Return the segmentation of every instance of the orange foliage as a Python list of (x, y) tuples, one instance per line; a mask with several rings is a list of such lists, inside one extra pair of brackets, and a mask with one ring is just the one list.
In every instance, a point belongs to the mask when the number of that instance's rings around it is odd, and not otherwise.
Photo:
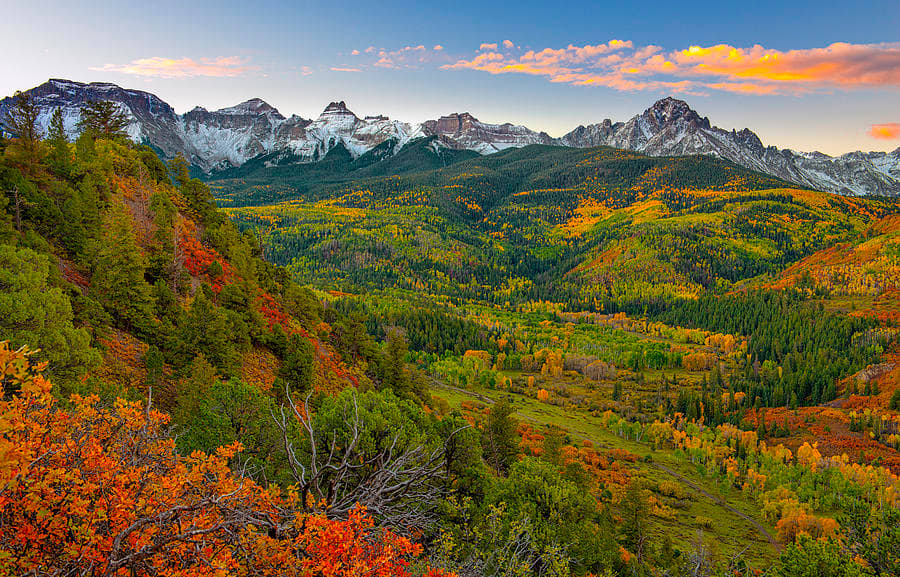
[(836, 520), (825, 517), (817, 517), (799, 509), (794, 509), (786, 513), (776, 525), (776, 530), (781, 541), (785, 543), (793, 542), (801, 535), (807, 535), (815, 539), (826, 539), (836, 535), (839, 526)]
[[(20, 393), (0, 401), (0, 526), (0, 558), (7, 574), (86, 574), (126, 576), (287, 575), (407, 577), (410, 562), (421, 554), (421, 546), (389, 531), (378, 531), (363, 509), (355, 509), (346, 520), (331, 520), (322, 515), (304, 515), (296, 494), (265, 489), (231, 471), (228, 463), (241, 449), (239, 442), (208, 455), (198, 451), (186, 457), (175, 452), (173, 440), (164, 434), (169, 417), (137, 402), (118, 401), (111, 407), (103, 407), (96, 397), (72, 396), (69, 409), (59, 407), (50, 393), (52, 385), (39, 374), (47, 365), (31, 365), (27, 350), (10, 351), (6, 343), (0, 343), (0, 385)], [(429, 571), (431, 577), (442, 573)]]
[(147, 370), (143, 363), (143, 356), (148, 350), (148, 345), (127, 332), (113, 329), (109, 335), (98, 339), (104, 348), (104, 362), (92, 375), (107, 382), (113, 382), (121, 384), (126, 387), (141, 390), (146, 390)]
[(241, 378), (248, 384), (253, 385), (264, 391), (270, 391), (280, 368), (280, 364), (276, 356), (270, 351), (262, 348), (254, 347), (244, 354), (241, 364)]

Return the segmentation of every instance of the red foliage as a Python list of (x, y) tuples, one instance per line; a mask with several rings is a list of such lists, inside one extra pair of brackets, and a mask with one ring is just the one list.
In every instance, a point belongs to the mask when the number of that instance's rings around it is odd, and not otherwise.
[(303, 330), (295, 326), (291, 318), (281, 307), (270, 294), (266, 292), (262, 292), (256, 297), (256, 302), (259, 312), (265, 317), (269, 330), (273, 329), (275, 325), (280, 325), (283, 330), (289, 334), (293, 334), (302, 333), (306, 336)]
[[(213, 291), (218, 294), (226, 284), (234, 283), (235, 278), (232, 266), (212, 248), (205, 247), (198, 239), (188, 233), (180, 235), (179, 246), (182, 253), (182, 264), (194, 277), (205, 279), (211, 286)], [(210, 276), (209, 267), (213, 262), (217, 262), (221, 267), (222, 273), (216, 277)]]
[[(347, 519), (329, 519), (322, 515), (304, 514), (296, 493), (280, 494), (274, 489), (265, 489), (230, 470), (228, 463), (242, 449), (238, 442), (209, 456), (198, 451), (188, 456), (178, 454), (165, 432), (168, 416), (135, 403), (119, 400), (110, 408), (94, 397), (73, 396), (68, 409), (61, 408), (50, 393), (51, 385), (39, 374), (44, 366), (30, 366), (27, 351), (10, 351), (6, 343), (0, 343), (0, 385), (21, 390), (16, 396), (0, 403), (0, 518), (0, 566), (4, 575), (49, 574), (80, 574), (141, 577), (153, 575), (184, 577), (239, 575), (272, 576), (409, 576), (409, 564), (421, 555), (421, 546), (388, 530), (378, 530), (363, 508), (352, 511)], [(436, 577), (444, 574), (430, 570), (429, 575)]]

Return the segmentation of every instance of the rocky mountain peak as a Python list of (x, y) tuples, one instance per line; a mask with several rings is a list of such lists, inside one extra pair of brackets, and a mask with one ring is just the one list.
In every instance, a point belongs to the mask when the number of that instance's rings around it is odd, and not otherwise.
[[(108, 83), (85, 83), (62, 79), (52, 79), (29, 91), (40, 111), (37, 124), (45, 132), (55, 109), (62, 111), (65, 129), (72, 138), (76, 137), (82, 108), (88, 101), (105, 100), (116, 102), (129, 117), (128, 135), (137, 142), (148, 142), (168, 157), (183, 154), (205, 171), (238, 166), (261, 155), (286, 154), (300, 162), (315, 162), (336, 146), (343, 145), (355, 158), (389, 140), (395, 141), (394, 152), (419, 137), (435, 137), (433, 146), (477, 151), (482, 154), (533, 144), (552, 144), (576, 147), (612, 146), (653, 156), (710, 155), (811, 188), (846, 194), (876, 194), (900, 197), (900, 148), (891, 152), (859, 152), (833, 157), (820, 153), (806, 153), (764, 146), (758, 136), (749, 129), (726, 130), (713, 126), (682, 100), (666, 97), (626, 122), (604, 121), (579, 127), (557, 140), (521, 125), (483, 123), (468, 112), (455, 113), (414, 125), (373, 115), (361, 121), (341, 100), (329, 104), (317, 120), (306, 120), (296, 115), (286, 118), (258, 97), (211, 113), (201, 106), (181, 115), (152, 93), (124, 88)], [(0, 100), (0, 123), (14, 101), (11, 97)]]
[(709, 120), (705, 118), (701, 118), (699, 114), (690, 107), (685, 101), (677, 99), (673, 97), (668, 97), (659, 100), (643, 113), (643, 117), (654, 120), (658, 125), (666, 125), (678, 122), (693, 123), (709, 129)]
[(357, 117), (354, 113), (348, 109), (344, 101), (337, 102), (333, 102), (329, 103), (320, 116), (350, 116)]
[(231, 107), (223, 108), (217, 111), (218, 113), (232, 115), (256, 115), (271, 114), (281, 116), (278, 110), (259, 98), (253, 98)]

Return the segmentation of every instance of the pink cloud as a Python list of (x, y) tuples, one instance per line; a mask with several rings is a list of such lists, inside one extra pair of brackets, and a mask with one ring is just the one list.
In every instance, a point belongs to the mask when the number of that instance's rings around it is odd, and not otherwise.
[(358, 49), (354, 49), (351, 53), (351, 55), (357, 56), (355, 55), (360, 55), (360, 51)]
[(508, 49), (514, 47), (514, 43), (510, 40), (509, 41), (508, 39), (503, 41), (503, 47)]
[(137, 76), (167, 78), (183, 78), (200, 76), (215, 77), (234, 77), (243, 75), (257, 68), (245, 64), (243, 59), (236, 57), (205, 58), (197, 60), (186, 58), (175, 59), (156, 56), (135, 60), (126, 64), (106, 64), (100, 67), (94, 67), (90, 70), (109, 72), (115, 72)]
[(338, 72), (359, 72), (363, 71), (359, 68), (353, 67), (331, 67), (330, 70)]
[(883, 124), (876, 124), (871, 126), (868, 134), (873, 138), (885, 140), (891, 140), (900, 139), (900, 123), (885, 123)]
[(612, 40), (604, 44), (550, 48), (498, 54), (496, 44), (481, 44), (478, 54), (443, 65), (444, 69), (473, 69), (495, 74), (518, 73), (546, 77), (550, 82), (605, 86), (621, 90), (667, 89), (684, 91), (709, 89), (748, 94), (799, 93), (823, 90), (869, 88), (900, 88), (900, 43), (864, 44), (835, 43), (823, 48), (778, 51), (757, 45), (749, 48), (741, 48), (723, 44), (705, 47), (693, 46), (683, 50), (667, 51), (656, 45), (636, 46), (630, 41)]
[(354, 60), (354, 65), (358, 67), (366, 67), (370, 66), (388, 69), (417, 68), (429, 63), (450, 61), (445, 54), (443, 45), (437, 44), (429, 49), (423, 44), (418, 45), (408, 45), (394, 50), (369, 46), (364, 52), (370, 56), (365, 62), (358, 63)]

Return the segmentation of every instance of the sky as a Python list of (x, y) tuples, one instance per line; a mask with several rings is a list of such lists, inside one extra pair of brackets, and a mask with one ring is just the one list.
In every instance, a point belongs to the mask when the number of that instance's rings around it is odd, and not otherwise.
[(414, 123), (463, 110), (486, 122), (512, 122), (559, 137), (580, 124), (626, 120), (669, 94), (684, 100), (714, 124), (726, 129), (750, 127), (766, 145), (836, 154), (857, 150), (892, 150), (900, 146), (900, 1), (846, 1), (640, 2), (423, 1), (415, 2), (208, 1), (170, 2), (4, 0), (4, 56), (0, 61), (0, 96), (35, 86), (51, 78), (110, 82), (155, 93), (181, 113), (199, 105), (213, 110), (259, 96), (284, 114), (315, 118), (330, 101), (342, 100), (359, 116), (382, 114)]

